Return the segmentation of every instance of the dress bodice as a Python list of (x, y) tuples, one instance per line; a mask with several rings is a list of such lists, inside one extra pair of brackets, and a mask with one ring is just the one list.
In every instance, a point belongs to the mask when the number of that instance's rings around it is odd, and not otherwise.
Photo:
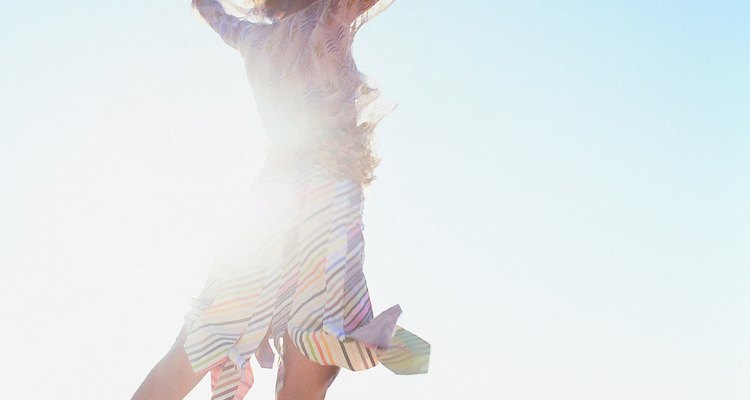
[[(381, 96), (374, 82), (358, 70), (352, 56), (352, 46), (354, 35), (362, 24), (389, 6), (393, 0), (315, 0), (299, 11), (282, 19), (274, 20), (262, 15), (258, 16), (258, 10), (243, 9), (232, 0), (193, 0), (193, 5), (228, 45), (238, 50), (245, 63), (248, 79), (253, 89), (258, 109), (274, 151), (284, 149), (287, 155), (316, 157), (336, 170), (360, 168), (374, 160), (370, 144), (373, 129), (381, 119), (395, 108), (396, 104)], [(243, 13), (253, 18), (242, 18)]]

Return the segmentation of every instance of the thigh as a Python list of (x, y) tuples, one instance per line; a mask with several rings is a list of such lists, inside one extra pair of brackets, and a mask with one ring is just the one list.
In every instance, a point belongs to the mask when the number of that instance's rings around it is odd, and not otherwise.
[(315, 363), (304, 356), (293, 344), (289, 335), (285, 333), (283, 341), (283, 354), (277, 379), (276, 388), (277, 400), (321, 400), (325, 398), (326, 392), (339, 372), (340, 368), (335, 366), (326, 366)]
[(185, 396), (201, 381), (208, 371), (194, 372), (183, 346), (188, 333), (188, 326), (184, 326), (175, 341), (172, 347), (165, 358), (169, 359), (171, 378), (178, 389), (180, 399)]
[(188, 332), (185, 325), (176, 339), (172, 347), (162, 359), (156, 364), (136, 391), (131, 400), (146, 400), (159, 399), (161, 400), (182, 399), (197, 385), (206, 373), (205, 371), (200, 373), (195, 373), (192, 368), (182, 345)]

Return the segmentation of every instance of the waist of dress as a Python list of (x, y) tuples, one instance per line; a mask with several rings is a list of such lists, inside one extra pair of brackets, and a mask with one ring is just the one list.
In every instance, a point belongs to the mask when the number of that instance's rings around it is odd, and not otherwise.
[(310, 169), (321, 169), (340, 179), (346, 179), (346, 173), (342, 169), (333, 149), (327, 149), (324, 143), (314, 143), (302, 142), (300, 143), (273, 143), (265, 148), (266, 156), (263, 169), (267, 174), (282, 176), (293, 174), (300, 171)]

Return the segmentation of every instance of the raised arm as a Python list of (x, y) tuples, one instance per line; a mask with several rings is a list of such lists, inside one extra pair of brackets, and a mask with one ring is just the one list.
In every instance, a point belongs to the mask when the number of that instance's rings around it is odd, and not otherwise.
[(358, 30), (360, 26), (386, 9), (395, 1), (393, 0), (329, 0), (332, 13), (337, 16), (340, 22), (346, 25), (350, 25), (354, 31)]
[(251, 28), (251, 23), (247, 21), (243, 21), (231, 15), (228, 15), (221, 4), (216, 0), (192, 0), (192, 7), (199, 12), (203, 18), (221, 37), (223, 41), (233, 48), (238, 49), (238, 45), (247, 29)]

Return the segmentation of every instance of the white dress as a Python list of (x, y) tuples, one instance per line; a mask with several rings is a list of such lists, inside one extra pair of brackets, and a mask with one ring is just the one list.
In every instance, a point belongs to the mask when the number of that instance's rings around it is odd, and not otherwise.
[(347, 176), (345, 171), (338, 170), (349, 149), (353, 149), (395, 105), (380, 97), (379, 93), (356, 68), (351, 56), (351, 43), (358, 27), (390, 4), (393, 0), (318, 0), (291, 16), (275, 21), (257, 12), (250, 21), (228, 14), (218, 0), (193, 0), (194, 7), (228, 45), (238, 50), (245, 62), (258, 107), (272, 143), (265, 167), (253, 184), (253, 219), (217, 254), (205, 286), (184, 319), (188, 332), (184, 347), (194, 372), (211, 371), (212, 399), (242, 399), (253, 384), (253, 376), (249, 361), (254, 355), (262, 367), (273, 367), (274, 355), (268, 340), (273, 339), (277, 352), (281, 353), (280, 338), (288, 331), (296, 348), (312, 362), (363, 371), (380, 363), (398, 374), (427, 373), (430, 344), (395, 323), (402, 310), (397, 304), (374, 318), (363, 268), (364, 254), (362, 182)]

